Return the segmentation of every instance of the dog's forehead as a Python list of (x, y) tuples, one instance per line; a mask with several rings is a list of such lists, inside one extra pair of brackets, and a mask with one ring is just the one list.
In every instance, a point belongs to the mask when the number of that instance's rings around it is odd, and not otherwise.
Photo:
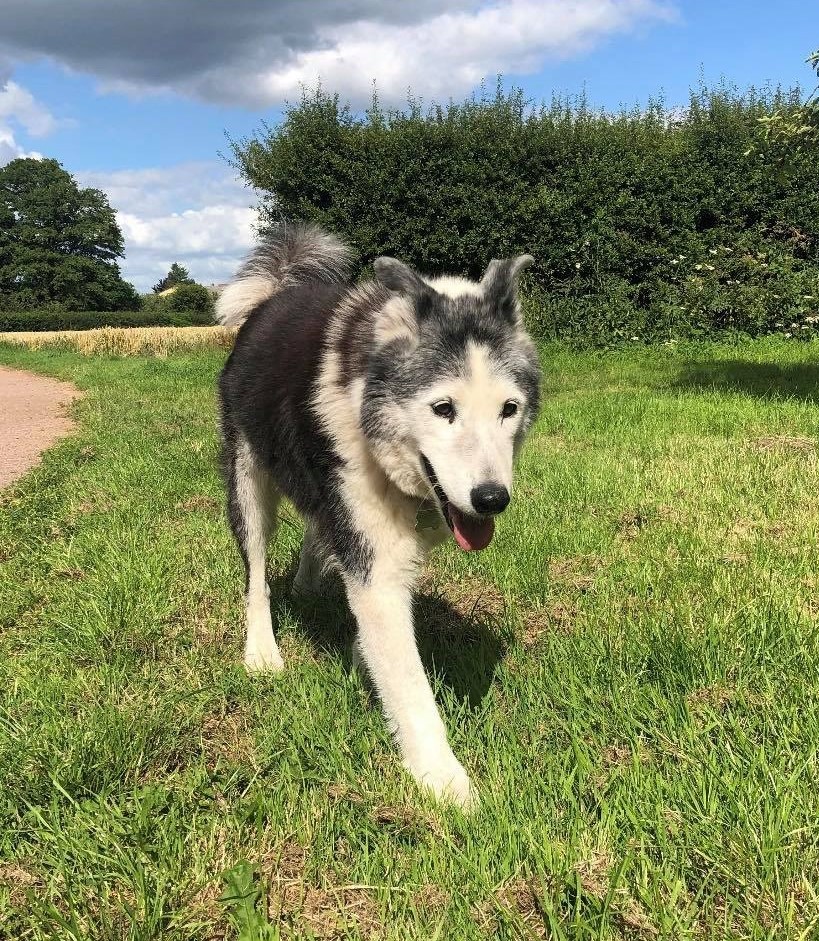
[(453, 357), (465, 357), (469, 344), (482, 343), (495, 350), (514, 342), (516, 331), (511, 324), (499, 317), (485, 298), (466, 295), (452, 297), (439, 295), (430, 300), (430, 306), (420, 318), (418, 327), (420, 347), (444, 349), (451, 352)]
[[(535, 390), (536, 380), (526, 381), (533, 368), (531, 343), (518, 326), (500, 318), (489, 311), (483, 299), (475, 297), (451, 298), (435, 298), (434, 303), (416, 323), (417, 332), (413, 343), (406, 343), (400, 348), (387, 348), (382, 366), (388, 372), (395, 368), (392, 392), (399, 399), (426, 396), (431, 389), (438, 388), (444, 383), (462, 382), (467, 375), (476, 374), (486, 377), (490, 372), (506, 381), (509, 398), (521, 394), (528, 400)], [(484, 351), (476, 360), (476, 348)]]
[(498, 358), (490, 347), (485, 344), (472, 340), (467, 343), (458, 357), (450, 363), (450, 368), (445, 371), (438, 369), (430, 373), (430, 381), (424, 391), (428, 394), (448, 395), (461, 399), (465, 397), (479, 401), (491, 402), (497, 399), (502, 399), (522, 393), (514, 376), (504, 365), (502, 358)]
[[(487, 320), (497, 320), (493, 303), (477, 285), (464, 281), (464, 290), (458, 290), (458, 284), (445, 291), (437, 291), (429, 297), (429, 323), (444, 329), (448, 324), (460, 326), (472, 324), (476, 325)], [(461, 279), (451, 279), (456, 282)]]

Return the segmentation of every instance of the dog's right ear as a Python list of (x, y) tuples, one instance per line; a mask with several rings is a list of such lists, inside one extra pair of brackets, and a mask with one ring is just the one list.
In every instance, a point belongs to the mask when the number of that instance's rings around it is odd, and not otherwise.
[(377, 339), (382, 343), (401, 338), (413, 342), (417, 340), (420, 325), (429, 314), (435, 293), (432, 287), (419, 276), (410, 266), (392, 257), (382, 256), (373, 261), (373, 266), (377, 280), (399, 296), (392, 298), (382, 309), (376, 330)]
[(375, 336), (378, 344), (382, 346), (394, 341), (399, 340), (413, 344), (418, 341), (419, 325), (429, 307), (433, 291), (429, 285), (410, 267), (397, 259), (381, 256), (372, 263), (377, 280), (395, 294), (382, 308), (376, 321)]
[(384, 286), (393, 291), (410, 296), (418, 296), (430, 288), (412, 268), (397, 259), (385, 256), (381, 256), (372, 263), (376, 277)]

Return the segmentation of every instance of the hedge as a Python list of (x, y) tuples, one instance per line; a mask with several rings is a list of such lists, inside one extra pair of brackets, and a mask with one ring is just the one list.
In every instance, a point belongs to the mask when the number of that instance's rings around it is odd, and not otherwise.
[(784, 167), (760, 146), (760, 117), (799, 106), (799, 93), (700, 89), (681, 112), (654, 101), (647, 108), (613, 115), (595, 112), (580, 100), (533, 107), (518, 89), (508, 93), (499, 87), (496, 94), (427, 109), (414, 101), (401, 111), (385, 111), (376, 101), (366, 114), (355, 113), (321, 90), (304, 96), (275, 127), (264, 125), (248, 139), (231, 142), (234, 164), (245, 181), (263, 193), (263, 220), (310, 219), (352, 241), (364, 263), (383, 253), (400, 256), (432, 274), (449, 271), (478, 276), (491, 258), (529, 251), (537, 264), (527, 273), (528, 317), (541, 338), (568, 337), (588, 343), (698, 335), (717, 331), (811, 333), (819, 307), (819, 147), (800, 153)]
[(39, 331), (84, 330), (107, 326), (117, 327), (186, 326), (199, 326), (213, 324), (213, 314), (208, 311), (172, 311), (164, 307), (158, 306), (141, 310), (112, 312), (86, 311), (80, 312), (51, 309), (26, 311), (0, 311), (0, 332), (15, 331)]

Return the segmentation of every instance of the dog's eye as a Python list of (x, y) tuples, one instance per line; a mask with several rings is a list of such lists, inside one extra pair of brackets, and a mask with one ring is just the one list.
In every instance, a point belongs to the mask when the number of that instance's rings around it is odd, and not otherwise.
[(509, 418), (516, 414), (518, 407), (518, 403), (512, 400), (505, 402), (501, 414), (502, 418)]
[(452, 418), (454, 415), (454, 406), (449, 400), (443, 400), (435, 403), (431, 406), (434, 413), (439, 417)]

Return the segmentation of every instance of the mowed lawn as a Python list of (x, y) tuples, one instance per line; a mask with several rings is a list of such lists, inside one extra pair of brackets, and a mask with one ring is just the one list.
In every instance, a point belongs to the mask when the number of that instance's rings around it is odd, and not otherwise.
[(435, 806), (403, 774), (375, 699), (350, 664), (351, 622), (340, 597), (295, 606), (288, 593), (301, 525), (287, 509), (271, 557), (272, 604), (287, 668), (283, 676), (250, 679), (241, 668), (242, 570), (223, 516), (215, 426), (214, 383), (224, 350), (157, 358), (112, 358), (0, 348), (0, 361), (72, 380), (87, 393), (75, 406), (78, 428), (0, 502), (0, 937), (15, 939), (371, 939), (812, 938), (819, 932), (819, 464), (819, 345), (767, 341), (734, 346), (687, 345), (583, 354), (545, 348), (545, 406), (522, 458), (514, 501), (488, 551), (468, 556), (450, 545), (434, 553), (418, 606), (419, 637), (454, 746), (479, 788), (482, 804), (470, 818)]

